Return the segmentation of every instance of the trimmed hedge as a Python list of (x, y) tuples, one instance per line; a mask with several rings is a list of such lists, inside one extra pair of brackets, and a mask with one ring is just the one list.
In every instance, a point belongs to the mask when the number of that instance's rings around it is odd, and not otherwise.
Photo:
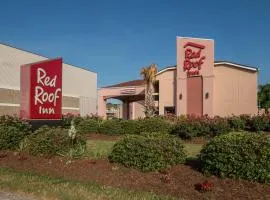
[(180, 120), (175, 126), (171, 133), (178, 136), (183, 139), (190, 139), (193, 137), (210, 136), (214, 136), (222, 134), (229, 133), (231, 130), (230, 124), (229, 124), (227, 119), (226, 118), (216, 117), (213, 118), (203, 117), (187, 116), (189, 117)]
[(122, 129), (123, 129), (123, 133), (126, 134), (132, 134), (137, 135), (135, 134), (140, 134), (141, 130), (140, 129), (140, 123), (136, 120), (124, 120), (120, 121)]
[(141, 120), (138, 120), (140, 131), (141, 132), (157, 132), (170, 133), (172, 131), (173, 127), (173, 126), (169, 121), (162, 119), (158, 117), (155, 117), (151, 118), (145, 118)]
[(65, 155), (68, 153), (71, 148), (75, 149), (82, 146), (85, 147), (86, 145), (86, 139), (83, 135), (77, 134), (76, 133), (76, 137), (72, 140), (70, 136), (69, 138), (68, 132), (68, 129), (56, 128), (52, 128), (47, 126), (43, 126), (37, 130), (33, 134), (28, 137), (28, 146), (27, 148), (30, 154), (33, 155), (47, 156), (60, 155), (60, 154)]
[(83, 134), (94, 133), (98, 133), (99, 131), (99, 122), (97, 120), (91, 119), (86, 119), (79, 122), (79, 124), (77, 126), (75, 125), (76, 128), (79, 133)]
[(125, 133), (125, 132), (122, 127), (121, 124), (121, 120), (115, 119), (112, 119), (108, 120), (104, 120), (104, 121), (100, 123), (99, 132), (100, 133), (108, 135), (121, 135)]
[(270, 182), (270, 139), (263, 135), (258, 133), (229, 133), (231, 134), (222, 135), (214, 138), (214, 139), (204, 146), (201, 152), (202, 156), (201, 157), (202, 169), (205, 173), (209, 173), (224, 177), (236, 178), (240, 178), (262, 182)]
[(169, 121), (161, 119), (161, 118), (156, 117), (154, 118), (147, 118), (139, 120), (127, 120), (115, 119), (105, 120), (100, 123), (99, 132), (103, 134), (114, 135), (131, 134), (131, 135), (135, 134), (139, 134), (143, 132), (157, 132), (170, 133), (173, 128), (173, 126)]
[(185, 162), (186, 157), (186, 153), (183, 145), (180, 140), (172, 136), (161, 133), (143, 133), (143, 135), (131, 135), (126, 137), (115, 144), (111, 153), (109, 156), (110, 161), (122, 164), (128, 167), (132, 167), (140, 169), (143, 171), (152, 171), (166, 168), (170, 166)]
[(17, 117), (9, 116), (5, 115), (0, 117), (0, 150), (15, 150), (19, 148), (20, 143), (25, 137), (31, 133), (31, 126), (26, 122), (22, 120)]

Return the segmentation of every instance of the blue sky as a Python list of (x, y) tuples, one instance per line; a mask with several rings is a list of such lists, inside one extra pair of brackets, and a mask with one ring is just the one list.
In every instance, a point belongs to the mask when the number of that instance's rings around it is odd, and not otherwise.
[(260, 83), (270, 82), (270, 0), (238, 0), (214, 1), (200, 0), (196, 1), (190, 0), (130, 0), (64, 1), (48, 0), (44, 1), (30, 0), (20, 1), (10, 0), (1, 2), (0, 23), (0, 42), (9, 44), (47, 56), (52, 58), (62, 56), (65, 62), (87, 68), (98, 73), (98, 87), (139, 78), (139, 71), (141, 67), (146, 66), (152, 63), (157, 63), (160, 68), (176, 64), (176, 36), (211, 38), (215, 40), (215, 59), (232, 61), (253, 66), (257, 66), (261, 69), (259, 79)]

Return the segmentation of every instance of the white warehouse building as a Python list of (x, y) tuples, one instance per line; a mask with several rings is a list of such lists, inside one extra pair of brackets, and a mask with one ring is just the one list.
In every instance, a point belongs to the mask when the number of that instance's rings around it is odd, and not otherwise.
[[(20, 67), (21, 65), (45, 60), (49, 58), (4, 44), (0, 44), (0, 115), (19, 115), (20, 111)], [(79, 114), (83, 116), (97, 113), (97, 74), (91, 71), (71, 65), (63, 63), (62, 91), (62, 113), (64, 114), (68, 113)]]

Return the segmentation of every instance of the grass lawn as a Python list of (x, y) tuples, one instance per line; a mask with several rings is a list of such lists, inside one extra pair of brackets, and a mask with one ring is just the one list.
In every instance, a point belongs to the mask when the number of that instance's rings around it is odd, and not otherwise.
[(84, 183), (77, 181), (73, 181), (56, 178), (52, 178), (35, 174), (30, 172), (25, 173), (3, 168), (0, 168), (0, 190), (16, 192), (21, 193), (26, 193), (38, 198), (45, 200), (53, 200), (57, 199), (62, 200), (131, 200), (138, 200), (145, 199), (143, 200), (161, 199), (168, 200), (174, 198), (158, 196), (152, 193), (144, 192), (136, 192), (130, 191), (123, 189), (115, 188), (107, 186), (102, 186), (95, 183)]
[(193, 158), (197, 156), (200, 152), (202, 148), (203, 144), (198, 144), (184, 143), (184, 145), (188, 153), (188, 157), (192, 157)]
[(114, 144), (116, 143), (116, 141), (112, 141), (96, 140), (88, 140), (87, 142), (87, 146), (86, 157), (89, 158), (94, 158), (98, 159), (103, 157), (107, 157), (110, 153)]
[[(107, 157), (111, 151), (113, 146), (116, 142), (117, 141), (113, 141), (95, 140), (88, 140), (87, 142), (87, 146), (86, 157), (89, 158), (94, 158), (98, 159), (103, 157)], [(188, 153), (188, 157), (196, 157), (199, 153), (203, 145), (202, 144), (198, 144), (184, 143), (186, 149)]]

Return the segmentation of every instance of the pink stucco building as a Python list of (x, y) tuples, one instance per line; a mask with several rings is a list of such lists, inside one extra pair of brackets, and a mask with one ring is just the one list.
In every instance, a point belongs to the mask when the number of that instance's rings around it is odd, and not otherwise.
[[(220, 116), (224, 116), (246, 114), (257, 114), (257, 86), (258, 68), (226, 61), (214, 61), (214, 40), (208, 39), (187, 38), (177, 37), (177, 57), (176, 66), (167, 67), (159, 71), (156, 75), (156, 82), (154, 86), (154, 97), (156, 105), (158, 109), (158, 114), (163, 115), (169, 113), (173, 113), (177, 115), (194, 114), (199, 115)], [(106, 99), (113, 98), (119, 99), (123, 101), (123, 118), (135, 119), (144, 116), (144, 95), (145, 85), (143, 80), (134, 80), (102, 88), (98, 91), (98, 114), (105, 117), (105, 105)]]

